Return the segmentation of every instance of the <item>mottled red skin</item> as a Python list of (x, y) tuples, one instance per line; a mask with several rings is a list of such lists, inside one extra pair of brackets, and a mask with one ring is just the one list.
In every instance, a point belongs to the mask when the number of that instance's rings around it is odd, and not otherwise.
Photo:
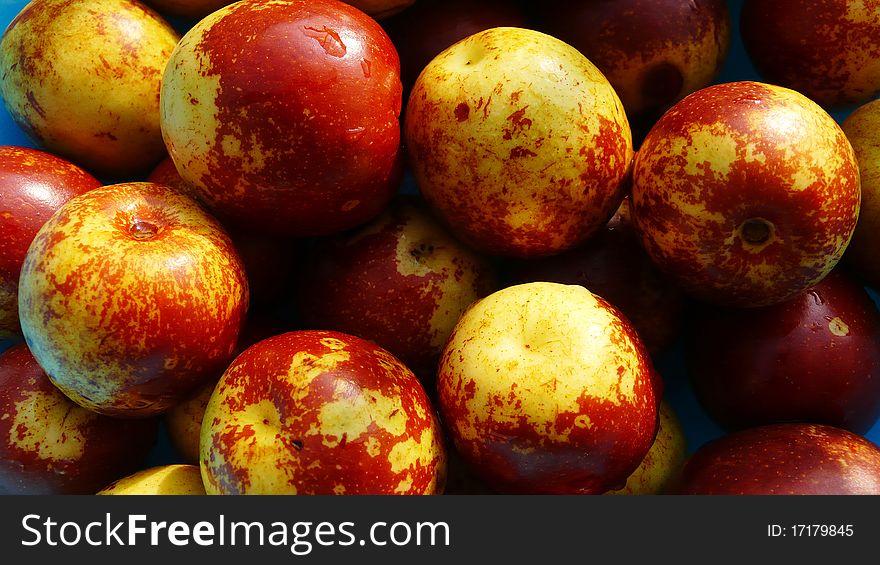
[[(836, 174), (829, 174), (805, 152), (787, 156), (785, 148), (791, 148), (790, 132), (773, 127), (771, 113), (774, 109), (771, 92), (761, 83), (746, 81), (714, 85), (688, 96), (667, 112), (654, 126), (636, 155), (633, 177), (633, 216), (644, 247), (657, 265), (694, 297), (716, 303), (737, 306), (762, 306), (788, 299), (820, 280), (836, 264), (854, 230), (860, 204), (859, 175), (851, 146), (841, 130), (829, 142), (845, 163)], [(679, 136), (688, 137), (691, 130), (719, 123), (732, 130), (738, 153), (726, 180), (715, 174), (709, 161), (701, 165), (701, 173), (691, 175), (685, 171), (680, 156), (666, 153), (665, 140)], [(702, 191), (701, 202), (708, 212), (724, 215), (724, 222), (695, 233), (680, 209), (663, 194), (664, 188), (642, 179), (654, 175), (688, 187), (699, 186)], [(746, 251), (740, 238), (727, 242), (739, 225), (752, 218), (764, 218), (775, 225), (776, 240), (757, 254)], [(672, 247), (662, 246), (644, 234), (674, 232), (717, 254), (717, 260), (707, 269), (696, 263), (691, 253)], [(742, 280), (758, 262), (774, 266), (776, 277), (759, 285)], [(790, 177), (803, 169), (815, 173), (819, 180), (802, 191), (789, 190)], [(755, 144), (766, 159), (766, 164), (742, 159), (748, 144)], [(653, 151), (659, 156), (651, 166), (642, 164), (642, 159)], [(757, 119), (766, 127), (756, 131), (748, 121)], [(802, 264), (806, 257), (814, 261), (809, 267)]]
[(381, 22), (397, 48), (400, 57), (401, 71), (405, 102), (419, 73), (436, 55), (457, 41), (480, 31), (494, 27), (527, 27), (526, 17), (517, 3), (501, 0), (419, 0), (416, 4), (401, 13)]
[[(375, 20), (353, 7), (334, 0), (311, 0), (264, 6), (259, 2), (241, 2), (211, 28), (199, 47), (211, 60), (211, 74), (220, 75), (220, 90), (216, 99), (218, 128), (210, 155), (208, 173), (200, 178), (202, 196), (227, 225), (287, 236), (314, 236), (335, 233), (360, 225), (378, 214), (392, 198), (402, 178), (400, 135), (401, 87), (398, 55), (390, 39)], [(240, 138), (242, 152), (250, 152), (254, 140), (276, 152), (265, 156), (265, 165), (254, 172), (243, 171), (241, 158), (225, 154), (222, 143), (225, 134)], [(239, 196), (232, 190), (240, 181), (248, 188)], [(172, 147), (168, 149), (179, 169), (188, 165), (178, 161)], [(249, 111), (246, 120), (239, 116), (243, 106)], [(342, 35), (352, 37), (343, 48)], [(348, 210), (347, 203), (359, 203)]]
[[(524, 91), (532, 92), (529, 76), (514, 72), (509, 76), (499, 76), (494, 88), (495, 72), (485, 75), (483, 84), (475, 85), (470, 93), (460, 84), (459, 73), (445, 64), (429, 64), (416, 81), (407, 106), (405, 133), (409, 159), (424, 197), (459, 239), (485, 254), (520, 258), (552, 255), (577, 246), (601, 228), (619, 206), (632, 161), (631, 131), (621, 104), (603, 75), (570, 46), (564, 44), (565, 50), (555, 51), (566, 73), (566, 80), (574, 80), (575, 73), (590, 75), (592, 84), (581, 82), (565, 91), (578, 102), (557, 104), (552, 97), (545, 97), (531, 109), (521, 100)], [(533, 51), (523, 58), (537, 69), (547, 56), (532, 49), (536, 42), (545, 42), (544, 34), (513, 28), (492, 28), (468, 37), (469, 45), (479, 45), (491, 62), (520, 56), (516, 53)], [(543, 127), (561, 112), (569, 112), (572, 120), (564, 122), (567, 133), (560, 134)], [(528, 221), (513, 225), (507, 217), (526, 202)], [(505, 116), (499, 129), (486, 130), (482, 124), (494, 115)], [(498, 174), (485, 174), (485, 162), (503, 162)], [(467, 139), (448, 123), (454, 117), (464, 132), (481, 132)], [(539, 169), (530, 168), (537, 163), (548, 163)], [(541, 78), (553, 84), (549, 74)], [(564, 174), (555, 169), (561, 163)], [(546, 41), (549, 47), (559, 40)]]
[[(719, 72), (727, 54), (729, 39), (729, 14), (725, 0), (618, 0), (612, 1), (546, 0), (533, 10), (536, 28), (565, 41), (579, 50), (606, 74), (613, 76), (620, 63), (621, 52), (633, 59), (648, 59), (663, 51), (674, 54), (677, 49), (686, 54), (686, 50), (681, 48), (707, 34), (714, 36), (716, 57), (715, 72)], [(685, 76), (699, 73), (698, 62), (687, 58), (683, 69), (675, 62), (654, 63), (641, 69), (642, 80), (639, 92), (621, 96), (633, 126), (646, 131), (661, 114), (677, 100), (696, 89), (685, 90)], [(643, 103), (635, 106), (626, 102), (637, 97), (643, 99)], [(616, 89), (631, 88), (609, 78)], [(699, 84), (699, 89), (709, 82)]]
[[(296, 257), (298, 253), (298, 246), (296, 242), (287, 238), (267, 235), (243, 229), (233, 229), (228, 232), (244, 265), (247, 274), (250, 294), (250, 303), (253, 308), (259, 308), (271, 306), (282, 299), (291, 282)], [(148, 177), (148, 181), (166, 185), (179, 190), (195, 199), (200, 200), (198, 191), (182, 179), (170, 157), (160, 162)]]
[[(94, 190), (63, 205), (38, 234), (23, 267), (20, 288), (24, 286), (27, 271), (40, 280), (45, 272), (44, 258), (55, 254), (58, 245), (68, 244), (68, 236), (81, 254), (76, 274), (63, 279), (49, 272), (50, 285), (26, 301), (23, 290), (19, 303), (25, 340), (45, 368), (43, 355), (71, 370), (47, 371), (55, 383), (63, 389), (78, 390), (109, 365), (118, 363), (123, 374), (112, 374), (112, 387), (121, 387), (112, 398), (98, 406), (84, 405), (105, 415), (123, 418), (149, 417), (161, 413), (201, 383), (220, 373), (231, 359), (248, 309), (247, 281), (240, 258), (223, 227), (193, 201), (164, 186), (152, 183), (123, 183)], [(96, 326), (72, 329), (89, 349), (68, 357), (55, 341), (55, 318), (66, 328), (81, 320), (66, 320), (49, 304), (72, 310), (80, 295), (90, 296), (92, 311), (101, 313)], [(170, 259), (195, 248), (183, 247), (196, 241), (211, 258), (195, 255), (179, 267), (149, 273), (147, 258), (163, 257)], [(89, 207), (108, 228), (92, 239), (81, 232), (83, 207)], [(131, 226), (142, 221), (156, 226), (156, 235), (138, 243)], [(37, 318), (32, 326), (24, 324), (24, 311)], [(198, 217), (189, 209), (183, 210), (182, 205), (198, 209)], [(120, 248), (128, 252), (120, 256), (112, 253)], [(227, 313), (219, 304), (231, 303)]]
[[(235, 360), (224, 378), (228, 377), (233, 366), (239, 369), (227, 382), (228, 386), (239, 388), (244, 391), (241, 395), (227, 398), (227, 407), (234, 412), (265, 400), (271, 401), (281, 415), (297, 415), (296, 422), (282, 431), (287, 438), (302, 435), (302, 440), (284, 445), (297, 463), (297, 492), (301, 494), (329, 495), (341, 484), (347, 494), (391, 494), (405, 473), (393, 473), (388, 459), (392, 436), (374, 424), (372, 433), (381, 443), (383, 450), (374, 458), (368, 454), (363, 436), (354, 441), (333, 437), (328, 439), (339, 442), (334, 448), (323, 445), (324, 435), (310, 433), (310, 427), (319, 424), (317, 414), (323, 405), (338, 398), (334, 393), (339, 382), (349, 383), (353, 395), (361, 395), (363, 388), (381, 391), (382, 395), (399, 398), (407, 418), (407, 436), (418, 442), (423, 431), (433, 427), (436, 431), (436, 441), (442, 443), (439, 427), (434, 427), (434, 411), (424, 390), (413, 374), (402, 364), (382, 365), (377, 357), (389, 358), (378, 346), (353, 336), (331, 331), (306, 330), (288, 333), (266, 339), (249, 348)], [(317, 356), (333, 351), (319, 341), (325, 337), (346, 342), (350, 359), (324, 372), (310, 383), (307, 398), (299, 402), (291, 398), (293, 384), (285, 379), (294, 354), (302, 352)], [(237, 492), (249, 484), (249, 469), (227, 467), (211, 478), (226, 492)], [(231, 444), (245, 441), (255, 433), (247, 423), (242, 423), (235, 433), (215, 434), (211, 439), (213, 448), (222, 452)], [(434, 478), (432, 466), (410, 467), (404, 471), (413, 475), (412, 492), (423, 492)], [(328, 464), (320, 469), (309, 469), (309, 463), (318, 460)], [(416, 405), (424, 410), (425, 418), (417, 417)], [(341, 465), (341, 470), (330, 468), (330, 463)]]
[[(467, 195), (479, 193), (479, 187), (471, 186), (462, 190), (462, 198), (458, 201), (437, 198), (426, 194), (428, 200), (449, 225), (452, 231), (469, 245), (487, 254), (508, 257), (528, 258), (551, 255), (564, 250), (548, 244), (547, 234), (526, 227), (515, 232), (515, 241), (506, 234), (508, 230), (504, 219), (510, 203), (501, 198), (493, 198), (485, 209), (480, 210), (478, 199), (472, 199)], [(538, 213), (589, 216), (575, 229), (567, 228), (560, 220), (546, 229), (555, 232), (566, 231), (567, 248), (573, 248), (585, 241), (605, 223), (619, 204), (623, 194), (623, 183), (616, 185), (608, 179), (617, 174), (624, 175), (620, 168), (615, 170), (599, 155), (599, 151), (582, 151), (585, 159), (594, 165), (594, 178), (585, 174), (584, 182), (591, 184), (604, 183), (606, 190), (593, 190), (588, 214), (573, 204), (555, 200)], [(625, 150), (619, 125), (608, 122), (596, 138), (596, 146), (602, 149), (602, 155), (614, 154), (623, 155)], [(442, 147), (426, 146), (411, 150), (430, 163), (432, 152), (444, 151)], [(542, 178), (536, 181), (536, 192), (542, 189), (551, 194), (554, 178)], [(466, 161), (463, 165), (470, 170), (477, 170), (481, 155), (463, 155)], [(560, 191), (570, 189), (567, 185), (559, 184)], [(426, 121), (433, 121), (433, 117), (428, 116)]]
[(763, 426), (735, 432), (709, 442), (701, 447), (689, 458), (676, 484), (674, 494), (712, 495), (880, 495), (880, 449), (866, 438), (835, 427), (809, 424), (788, 423)]
[[(844, 16), (848, 0), (813, 0), (806, 2), (799, 0), (747, 0), (742, 8), (740, 31), (746, 50), (755, 66), (766, 81), (795, 89), (825, 106), (838, 107), (866, 102), (880, 93), (880, 74), (876, 65), (869, 71), (866, 65), (880, 59), (880, 0), (863, 0), (864, 10), (874, 14), (872, 19), (856, 23), (847, 20)], [(858, 77), (859, 85), (850, 84)]]
[[(0, 247), (0, 289), (4, 289), (1, 295), (17, 296), (18, 279), (28, 247), (40, 228), (59, 207), (71, 198), (99, 186), (100, 182), (85, 170), (63, 159), (42, 151), (24, 147), (0, 146), (0, 237), (3, 243)], [(20, 335), (17, 300), (0, 302), (0, 310), (4, 315), (0, 317), (0, 340)]]
[(616, 307), (632, 322), (650, 353), (655, 354), (667, 349), (678, 337), (681, 329), (685, 298), (681, 289), (659, 270), (645, 253), (632, 224), (628, 197), (609, 222), (584, 244), (572, 250), (553, 256), (528, 260), (508, 261), (504, 267), (506, 284), (516, 284), (540, 280), (568, 284), (578, 284), (601, 296)]
[[(814, 287), (792, 299), (773, 306), (749, 309), (700, 308), (689, 321), (687, 345), (690, 374), (696, 393), (706, 411), (720, 424), (728, 428), (740, 428), (787, 421), (806, 421), (836, 426), (861, 434), (867, 432), (880, 416), (880, 312), (864, 288), (836, 270)], [(837, 317), (848, 327), (846, 336), (834, 335), (828, 325)]]
[(232, 3), (237, 0), (142, 0), (146, 4), (150, 6), (159, 12), (166, 15), (180, 17), (192, 20), (197, 20), (223, 7)]
[[(445, 425), (454, 439), (454, 446), (474, 475), (494, 491), (505, 494), (599, 494), (624, 487), (627, 479), (640, 464), (652, 445), (659, 427), (659, 406), (663, 388), (662, 377), (655, 371), (649, 354), (629, 321), (621, 316), (615, 326), (621, 344), (630, 339), (636, 346), (636, 354), (643, 369), (643, 378), (635, 379), (634, 399), (615, 404), (605, 399), (583, 395), (578, 399), (579, 411), (558, 413), (555, 422), (556, 429), (568, 428), (579, 415), (588, 414), (591, 422), (606, 431), (598, 435), (587, 428), (573, 428), (568, 442), (547, 441), (546, 430), (535, 429), (523, 415), (515, 425), (495, 422), (482, 426), (477, 425), (478, 437), (474, 440), (464, 439), (456, 429), (457, 423), (469, 418), (466, 402), (474, 396), (475, 391), (461, 386), (462, 379), (443, 373), (443, 359), (438, 380), (438, 403)], [(514, 393), (507, 396), (496, 396), (492, 401), (497, 405), (521, 405)], [(614, 307), (598, 296), (601, 305), (616, 312)], [(537, 446), (535, 451), (526, 454), (519, 450)], [(446, 348), (444, 356), (457, 354)]]
[[(410, 219), (407, 207), (414, 207), (426, 215), (430, 214), (422, 199), (403, 195), (390, 206), (392, 220), (378, 232), (362, 236), (358, 232), (322, 241), (314, 248), (301, 273), (298, 297), (299, 312), (308, 327), (336, 330), (373, 341), (398, 357), (426, 383), (432, 383), (442, 348), (431, 344), (431, 319), (437, 309), (443, 306), (443, 290), (435, 286), (449, 277), (461, 282), (465, 271), (477, 270), (474, 291), (479, 297), (486, 296), (496, 288), (495, 273), (488, 262), (478, 264), (459, 256), (453, 272), (434, 271), (423, 276), (401, 274), (396, 268), (396, 254), (398, 246), (406, 237), (406, 224)], [(429, 257), (436, 250), (419, 246), (409, 251), (415, 256)]]
[(32, 432), (39, 433), (43, 431), (22, 427), (12, 430), (16, 403), (24, 399), (27, 393), (37, 392), (50, 395), (69, 405), (68, 413), (85, 410), (68, 399), (54, 386), (30, 353), (24, 343), (13, 346), (0, 355), (0, 413), (10, 415), (0, 421), (0, 494), (93, 494), (111, 482), (137, 470), (146, 459), (155, 443), (158, 427), (156, 419), (130, 420), (123, 421), (101, 416), (91, 420), (78, 431), (84, 439), (84, 449), (78, 458), (56, 461), (41, 458), (39, 454), (32, 451), (25, 451), (9, 442), (11, 433), (21, 437)]

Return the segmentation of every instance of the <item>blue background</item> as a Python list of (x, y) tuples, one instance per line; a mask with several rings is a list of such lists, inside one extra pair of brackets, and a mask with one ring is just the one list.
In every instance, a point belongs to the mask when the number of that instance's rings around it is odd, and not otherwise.
[[(684, 367), (683, 349), (680, 343), (654, 360), (664, 378), (667, 397), (684, 425), (688, 447), (691, 452), (707, 441), (723, 434), (722, 430), (713, 423), (697, 402), (689, 385)], [(716, 83), (740, 80), (760, 80), (745, 51), (738, 33), (738, 16), (743, 0), (728, 0), (733, 23), (731, 47), (723, 69), (716, 79)], [(4, 107), (0, 112), (0, 144), (37, 147), (13, 122)], [(170, 448), (164, 430), (149, 463), (154, 464), (177, 462), (177, 457)], [(3, 29), (26, 4), (26, 0), (0, 0), (0, 23)], [(865, 436), (880, 445), (880, 421)], [(833, 117), (841, 123), (848, 114), (849, 110), (831, 113)], [(185, 32), (188, 26), (187, 22), (171, 21), (179, 31)], [(0, 342), (0, 351), (9, 346), (10, 342)], [(871, 292), (872, 297), (878, 302), (878, 295)], [(70, 48), (75, 49), (76, 45), (71, 43)]]

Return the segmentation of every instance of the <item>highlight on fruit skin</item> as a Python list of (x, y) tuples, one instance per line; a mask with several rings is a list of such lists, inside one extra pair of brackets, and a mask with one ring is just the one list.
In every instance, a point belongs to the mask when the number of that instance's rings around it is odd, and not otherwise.
[(300, 330), (267, 338), (243, 351), (223, 374), (210, 399), (203, 418), (200, 447), (200, 467), (207, 494), (301, 494), (340, 495), (375, 494), (393, 495), (442, 494), (446, 475), (446, 453), (439, 420), (420, 382), (406, 366), (385, 350), (368, 341), (338, 332), (319, 330)]
[(696, 299), (738, 307), (761, 306), (781, 302), (814, 285), (825, 277), (841, 259), (855, 229), (860, 207), (860, 181), (854, 150), (839, 125), (818, 104), (790, 89), (752, 81), (717, 84), (691, 94), (665, 113), (649, 132), (636, 157), (633, 172), (632, 203), (633, 216), (644, 247), (655, 263)]
[(72, 197), (101, 186), (101, 182), (82, 168), (66, 160), (41, 150), (25, 147), (0, 145), (0, 232), (3, 244), (0, 248), (0, 341), (21, 338), (21, 332), (18, 313), (18, 284), (22, 265), (29, 246), (40, 228), (60, 206)]
[(96, 493), (98, 495), (206, 495), (198, 465), (168, 464), (143, 469), (111, 483)]

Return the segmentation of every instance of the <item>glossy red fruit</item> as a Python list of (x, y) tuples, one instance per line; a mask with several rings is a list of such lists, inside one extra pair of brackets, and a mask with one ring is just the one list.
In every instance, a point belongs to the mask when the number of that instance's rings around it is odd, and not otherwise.
[(241, 261), (222, 226), (191, 199), (167, 187), (148, 182), (111, 185), (95, 189), (66, 202), (40, 230), (28, 252), (19, 281), (19, 310), (24, 337), (36, 359), (58, 387), (80, 405), (104, 414), (122, 417), (143, 417), (161, 413), (202, 382), (219, 374), (232, 358), (248, 305), (247, 281)]
[(401, 90), (398, 55), (393, 44), (377, 22), (356, 8), (335, 0), (297, 0), (269, 3), (247, 0), (216, 11), (196, 24), (182, 39), (167, 65), (161, 89), (162, 131), (168, 151), (183, 179), (197, 189), (203, 199), (227, 225), (286, 236), (327, 235), (357, 226), (375, 217), (393, 197), (401, 178), (400, 131)]
[(497, 284), (493, 265), (457, 241), (434, 217), (421, 199), (413, 197), (400, 197), (380, 217), (357, 232), (319, 242), (301, 272), (298, 296), (299, 310), (307, 327), (337, 330), (376, 342), (399, 358), (426, 382), (432, 382), (441, 351), (457, 320), (471, 303), (495, 290)]
[(713, 85), (688, 96), (663, 115), (647, 135), (635, 159), (632, 194), (633, 216), (644, 246), (657, 265), (694, 296), (702, 300), (734, 306), (762, 306), (784, 301), (822, 280), (839, 261), (854, 231), (860, 207), (859, 172), (853, 148), (835, 120), (811, 100), (792, 90), (756, 82), (747, 81)]
[(636, 124), (647, 125), (657, 119), (663, 111), (686, 95), (709, 85), (721, 70), (730, 45), (731, 23), (726, 0), (619, 0), (611, 1), (547, 0), (534, 8), (539, 29), (557, 37), (579, 49), (606, 75), (620, 97), (630, 119)]
[(100, 186), (100, 182), (90, 174), (70, 162), (45, 152), (25, 147), (0, 146), (0, 252), (0, 340), (21, 336), (18, 314), (18, 284), (20, 272), (28, 247), (42, 226), (61, 205), (71, 198)]
[(0, 354), (0, 494), (93, 494), (111, 482), (137, 470), (146, 459), (155, 443), (158, 427), (156, 418), (122, 421), (99, 415), (76, 405), (53, 385), (24, 344), (14, 346)]
[(856, 2), (848, 0), (813, 0), (806, 2), (799, 0), (746, 0), (741, 13), (741, 34), (746, 49), (754, 65), (767, 81), (797, 90), (823, 105), (833, 107), (866, 102), (880, 93), (880, 4), (874, 0)]
[(415, 5), (398, 15), (381, 22), (399, 51), (401, 66), (401, 77), (404, 89), (404, 102), (421, 71), (435, 56), (454, 43), (475, 33), (495, 27), (528, 27), (525, 15), (517, 3), (504, 0), (420, 0)]
[(739, 428), (785, 421), (805, 421), (842, 427), (857, 433), (866, 433), (880, 416), (880, 311), (863, 287), (849, 279), (841, 272), (835, 271), (816, 286), (792, 299), (772, 306), (748, 309), (728, 309), (705, 307), (697, 311), (689, 322), (687, 345), (690, 374), (696, 393), (706, 411), (720, 424), (729, 428)]
[(651, 353), (658, 353), (668, 348), (679, 337), (684, 307), (684, 294), (678, 286), (658, 270), (642, 248), (632, 223), (629, 199), (625, 199), (610, 221), (584, 244), (572, 250), (553, 256), (528, 260), (510, 261), (504, 266), (507, 282), (515, 284), (527, 282), (542, 281), (581, 285), (603, 298), (619, 309), (631, 322)]
[(413, 373), (388, 352), (367, 341), (338, 332), (320, 331), (298, 331), (271, 337), (256, 344), (238, 356), (221, 378), (205, 410), (200, 447), (202, 476), (208, 494), (441, 494), (446, 472), (446, 456), (438, 419), (421, 385)]
[(752, 428), (730, 434), (709, 442), (697, 450), (686, 463), (675, 490), (679, 494), (712, 495), (880, 495), (880, 448), (862, 436), (835, 427), (809, 424), (787, 423)]

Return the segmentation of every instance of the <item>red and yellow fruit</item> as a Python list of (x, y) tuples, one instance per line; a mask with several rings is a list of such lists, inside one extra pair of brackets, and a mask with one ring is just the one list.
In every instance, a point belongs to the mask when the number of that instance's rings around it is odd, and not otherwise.
[(655, 439), (648, 453), (639, 466), (628, 478), (624, 487), (616, 490), (610, 490), (605, 494), (614, 495), (640, 495), (665, 494), (678, 476), (687, 458), (687, 446), (684, 428), (676, 413), (669, 402), (662, 400), (659, 410), (659, 428)]
[(463, 460), (491, 489), (503, 492), (574, 494), (597, 494), (622, 486), (648, 453), (657, 432), (661, 384), (646, 351), (631, 324), (610, 305), (581, 286), (537, 282), (505, 288), (477, 302), (460, 318), (444, 350), (438, 373), (438, 401), (443, 419)]
[(859, 107), (844, 120), (841, 126), (854, 149), (859, 168), (862, 198), (858, 223), (845, 255), (845, 263), (854, 269), (867, 285), (880, 290), (880, 257), (876, 250), (877, 239), (880, 234), (880, 99)]
[(167, 464), (143, 469), (113, 482), (96, 493), (97, 495), (206, 495), (202, 481), (199, 467), (195, 465), (179, 464)]
[(708, 306), (696, 308), (690, 317), (686, 346), (689, 374), (696, 395), (708, 415), (724, 428), (735, 429), (780, 422), (801, 421), (831, 425), (862, 434), (868, 432), (880, 416), (880, 311), (862, 285), (836, 270), (811, 289), (781, 303), (759, 308), (720, 308)]
[(187, 463), (198, 464), (200, 457), (200, 442), (201, 428), (205, 411), (216, 384), (216, 380), (211, 380), (200, 386), (188, 396), (167, 410), (162, 416), (167, 429), (169, 440), (176, 454)]
[(21, 342), (0, 354), (0, 494), (93, 494), (110, 482), (136, 470), (147, 458), (156, 441), (158, 427), (156, 418), (123, 421), (103, 416), (78, 406), (53, 385), (25, 345)]
[(408, 102), (405, 120), (406, 140), (413, 172), (423, 195), (459, 238), (488, 254), (527, 257), (553, 254), (578, 245), (609, 220), (623, 197), (624, 181), (630, 168), (633, 152), (630, 128), (619, 98), (601, 72), (574, 48), (550, 36), (523, 28), (495, 28), (474, 34), (448, 48), (432, 60), (418, 78)]
[(6, 106), (15, 122), (43, 147), (80, 165), (97, 175), (118, 178), (144, 173), (161, 159), (165, 152), (160, 130), (159, 93), (162, 74), (180, 35), (156, 13), (139, 2), (128, 0), (35, 0), (27, 5), (9, 25), (0, 44), (0, 90)]
[(18, 285), (21, 268), (28, 248), (40, 228), (60, 206), (73, 197), (100, 186), (100, 182), (91, 175), (77, 166), (65, 160), (41, 151), (24, 147), (0, 146), (0, 237), (4, 243), (0, 247), (0, 340), (19, 337), (21, 333), (18, 316)]
[(688, 94), (709, 85), (720, 71), (728, 51), (732, 31), (726, 0), (618, 0), (611, 2), (571, 0), (549, 0), (536, 9), (539, 28), (577, 48), (604, 73), (619, 95), (630, 119), (636, 122), (654, 121), (670, 106)]
[(675, 492), (679, 494), (712, 495), (880, 495), (880, 448), (864, 437), (835, 427), (811, 424), (789, 423), (750, 428), (729, 434), (703, 445), (689, 458), (677, 482)]
[(819, 282), (838, 263), (854, 231), (860, 207), (859, 175), (853, 148), (834, 119), (808, 98), (790, 89), (749, 81), (714, 85), (692, 94), (674, 106), (652, 127), (635, 159), (632, 194), (633, 216), (643, 244), (655, 263), (698, 299), (735, 306), (761, 306), (783, 301)]
[(678, 285), (660, 272), (642, 248), (632, 220), (630, 199), (626, 198), (608, 223), (581, 246), (556, 255), (526, 260), (511, 260), (504, 266), (505, 278), (513, 283), (541, 281), (580, 285), (603, 298), (617, 308), (631, 321), (650, 353), (657, 354), (669, 348), (679, 336), (683, 320), (685, 297)]
[(420, 199), (402, 197), (377, 219), (358, 231), (322, 242), (315, 249), (303, 269), (298, 297), (299, 310), (307, 326), (344, 332), (372, 341), (390, 351), (427, 382), (432, 382), (441, 351), (458, 318), (473, 301), (495, 290), (496, 280), (493, 265), (461, 244), (439, 224)]
[(746, 0), (741, 13), (741, 34), (746, 49), (753, 63), (766, 81), (797, 90), (823, 106), (836, 107), (867, 102), (880, 92), (880, 4), (873, 0), (862, 1), (840, 0), (813, 0), (806, 2), (799, 0)]
[(506, 0), (421, 0), (412, 7), (382, 23), (397, 48), (401, 63), (401, 75), (404, 91), (405, 103), (418, 76), (431, 60), (454, 43), (476, 33), (495, 27), (529, 27), (521, 5)]
[(32, 352), (54, 383), (78, 404), (104, 414), (125, 417), (144, 417), (164, 411), (205, 380), (220, 373), (232, 357), (248, 305), (248, 287), (243, 267), (225, 231), (216, 220), (190, 199), (169, 188), (151, 183), (128, 183), (98, 188), (69, 201), (41, 228), (27, 254), (19, 283), (19, 310), (23, 334)]
[(360, 338), (330, 331), (298, 331), (271, 337), (252, 346), (239, 355), (222, 376), (208, 404), (202, 426), (200, 450), (203, 480), (208, 494), (437, 494), (442, 493), (446, 470), (446, 456), (438, 420), (422, 386), (413, 373), (388, 352)]
[(200, 193), (201, 197), (227, 225), (288, 236), (326, 235), (354, 227), (376, 217), (393, 196), (401, 177), (399, 112), (401, 108), (399, 61), (395, 48), (377, 22), (359, 10), (335, 0), (245, 1), (217, 10), (190, 29), (175, 50), (166, 69), (161, 91), (162, 131), (169, 153), (183, 179)]

